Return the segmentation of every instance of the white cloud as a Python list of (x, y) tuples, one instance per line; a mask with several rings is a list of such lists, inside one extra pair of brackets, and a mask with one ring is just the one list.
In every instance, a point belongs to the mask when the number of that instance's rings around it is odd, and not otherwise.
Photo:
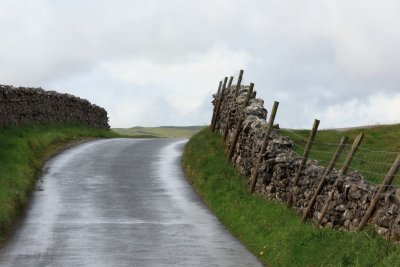
[(210, 98), (211, 94), (215, 92), (217, 83), (220, 78), (220, 73), (234, 74), (241, 66), (246, 67), (247, 63), (250, 59), (249, 55), (233, 51), (226, 47), (215, 47), (204, 54), (197, 53), (189, 55), (183, 62), (159, 63), (146, 60), (135, 60), (107, 63), (104, 67), (106, 71), (110, 75), (130, 84), (133, 87), (151, 84), (154, 88), (149, 96), (155, 93), (161, 94), (166, 101), (179, 111), (184, 113), (192, 111), (200, 105), (205, 98)]
[(350, 99), (340, 104), (332, 105), (328, 107), (326, 111), (320, 114), (320, 118), (325, 122), (326, 121), (325, 125), (329, 125), (329, 127), (345, 127), (391, 123), (399, 123), (400, 113), (400, 93), (386, 95), (381, 93), (376, 93), (367, 97), (366, 101), (361, 101), (358, 99)]

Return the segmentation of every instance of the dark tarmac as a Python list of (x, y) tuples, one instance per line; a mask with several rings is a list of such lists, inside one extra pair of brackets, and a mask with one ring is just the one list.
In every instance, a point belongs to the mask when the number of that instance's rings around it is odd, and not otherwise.
[(179, 158), (186, 140), (172, 139), (114, 139), (89, 142), (70, 149), (59, 155), (47, 163), (42, 176), (33, 195), (31, 204), (13, 236), (0, 251), (0, 266), (30, 267), (39, 266), (183, 266), (261, 266), (257, 259), (244, 248), (219, 222), (209, 211), (184, 177)]

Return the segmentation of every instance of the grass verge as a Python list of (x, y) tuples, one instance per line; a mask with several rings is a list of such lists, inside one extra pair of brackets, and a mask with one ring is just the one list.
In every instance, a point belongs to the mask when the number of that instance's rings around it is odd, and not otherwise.
[(0, 129), (0, 243), (2, 243), (6, 238), (21, 210), (28, 202), (30, 194), (34, 188), (36, 181), (45, 161), (49, 156), (62, 148), (67, 144), (73, 141), (78, 141), (87, 138), (104, 138), (119, 137), (119, 135), (108, 130), (95, 129), (75, 124), (64, 124), (62, 125), (25, 125), (25, 126)]
[(250, 195), (247, 191), (247, 186), (245, 180), (231, 164), (227, 162), (223, 147), (220, 143), (220, 134), (211, 134), (208, 129), (204, 129), (190, 139), (185, 148), (183, 159), (183, 165), (188, 178), (205, 202), (220, 220), (253, 254), (258, 256), (261, 262), (269, 266), (397, 266), (400, 261), (400, 247), (393, 244), (388, 244), (386, 240), (375, 234), (371, 229), (361, 232), (343, 232), (326, 229), (318, 229), (310, 223), (301, 224), (299, 216), (285, 205), (262, 197), (258, 195)]

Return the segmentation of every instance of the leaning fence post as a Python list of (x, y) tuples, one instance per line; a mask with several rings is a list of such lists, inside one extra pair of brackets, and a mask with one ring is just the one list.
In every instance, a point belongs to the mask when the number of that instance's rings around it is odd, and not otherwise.
[(237, 97), (241, 86), (242, 79), (243, 73), (245, 71), (241, 70), (240, 71), (237, 84), (236, 85), (235, 93), (235, 97)]
[(230, 89), (231, 85), (232, 85), (233, 79), (235, 77), (231, 76), (230, 76), (227, 87), (228, 88)]
[(211, 128), (211, 129), (212, 134), (215, 130), (216, 125), (217, 121), (220, 111), (221, 105), (223, 100), (226, 87), (227, 79), (229, 78), (225, 77), (224, 80), (220, 96), (218, 100), (217, 109), (216, 107), (215, 116), (214, 122)]
[(215, 117), (215, 113), (219, 97), (221, 90), (222, 85), (222, 81), (220, 81), (219, 84), (217, 92), (217, 94), (214, 100), (214, 104), (212, 118), (210, 125), (210, 129), (211, 129), (213, 124), (214, 124)]
[(329, 206), (334, 194), (334, 191), (338, 181), (338, 177), (339, 177), (345, 174), (351, 162), (353, 157), (357, 150), (365, 134), (361, 133), (355, 139), (342, 167), (330, 192), (321, 211), (321, 213), (317, 223), (317, 225), (320, 225), (329, 207)]
[(293, 188), (297, 186), (301, 171), (302, 171), (307, 160), (313, 144), (318, 128), (320, 121), (316, 119), (315, 118), (313, 125), (308, 141), (305, 148), (303, 156), (298, 169), (295, 175), (292, 186), (292, 191), (291, 189), (289, 194), (288, 201), (288, 205), (292, 207), (294, 195), (293, 194)]
[(379, 201), (380, 195), (384, 193), (389, 185), (391, 184), (400, 167), (400, 154), (398, 154), (393, 164), (385, 177), (383, 182), (381, 186), (379, 186), (379, 188), (377, 192), (373, 197), (369, 206), (358, 227), (358, 230), (362, 230), (365, 226), (370, 218), (373, 214)]
[(275, 118), (279, 104), (279, 102), (275, 101), (273, 107), (269, 121), (267, 128), (258, 157), (253, 172), (252, 178), (249, 189), (249, 192), (252, 193), (254, 192), (257, 181), (258, 175), (258, 170), (262, 161), (263, 155), (266, 149), (269, 142), (269, 138), (272, 131), (273, 126)]
[[(227, 135), (229, 130), (230, 120), (230, 115), (231, 107), (229, 107), (227, 114), (226, 120), (222, 137), (221, 142), (221, 144), (224, 144), (226, 141)], [(232, 83), (234, 77), (232, 75), (229, 80), (227, 88), (228, 88), (230, 92), (230, 90)], [(232, 100), (232, 102), (235, 102), (236, 98), (235, 95), (233, 95)]]
[(228, 115), (225, 125), (222, 138), (221, 140), (221, 144), (223, 144), (227, 141), (226, 140), (228, 134), (230, 122), (229, 121), (230, 112), (228, 112)]
[[(239, 91), (240, 85), (241, 87), (241, 82), (243, 74), (243, 70), (240, 70), (240, 72), (236, 86), (233, 96), (233, 101), (235, 101)], [(225, 143), (228, 134), (230, 122), (229, 119), (230, 109), (228, 113), (228, 118), (225, 124), (225, 126), (222, 138), (221, 143)], [(231, 76), (230, 83), (231, 85), (233, 78), (233, 76)], [(230, 86), (227, 87), (230, 88)]]
[(309, 203), (304, 213), (302, 218), (302, 222), (304, 222), (307, 218), (316, 201), (317, 196), (319, 195), (326, 183), (327, 179), (328, 178), (326, 178), (335, 166), (341, 154), (348, 139), (348, 138), (349, 137), (346, 136), (342, 137), (341, 141), (331, 160), (322, 177), (320, 182)]
[(228, 161), (231, 161), (233, 157), (234, 152), (239, 136), (244, 119), (245, 114), (244, 113), (245, 109), (247, 106), (253, 93), (253, 89), (254, 85), (253, 83), (250, 83), (250, 87), (248, 93), (247, 92), (247, 97), (244, 105), (242, 115), (241, 113), (240, 118), (235, 131), (234, 137), (230, 146), (230, 148), (228, 156)]
[(356, 153), (359, 146), (364, 136), (363, 132), (362, 134), (361, 132), (357, 137), (353, 144), (353, 145), (348, 155), (345, 160), (341, 169), (339, 173), (340, 176), (345, 174), (346, 173), (349, 166), (355, 153)]

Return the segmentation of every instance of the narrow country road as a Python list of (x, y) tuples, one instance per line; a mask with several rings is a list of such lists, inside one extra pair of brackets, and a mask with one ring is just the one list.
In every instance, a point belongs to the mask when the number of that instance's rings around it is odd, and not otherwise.
[(261, 266), (258, 260), (243, 247), (219, 222), (208, 210), (185, 179), (180, 163), (180, 156), (186, 140), (172, 139), (114, 139), (89, 142), (68, 150), (49, 161), (33, 196), (32, 203), (18, 226), (14, 235), (0, 251), (0, 266), (32, 267), (37, 266), (220, 266)]

